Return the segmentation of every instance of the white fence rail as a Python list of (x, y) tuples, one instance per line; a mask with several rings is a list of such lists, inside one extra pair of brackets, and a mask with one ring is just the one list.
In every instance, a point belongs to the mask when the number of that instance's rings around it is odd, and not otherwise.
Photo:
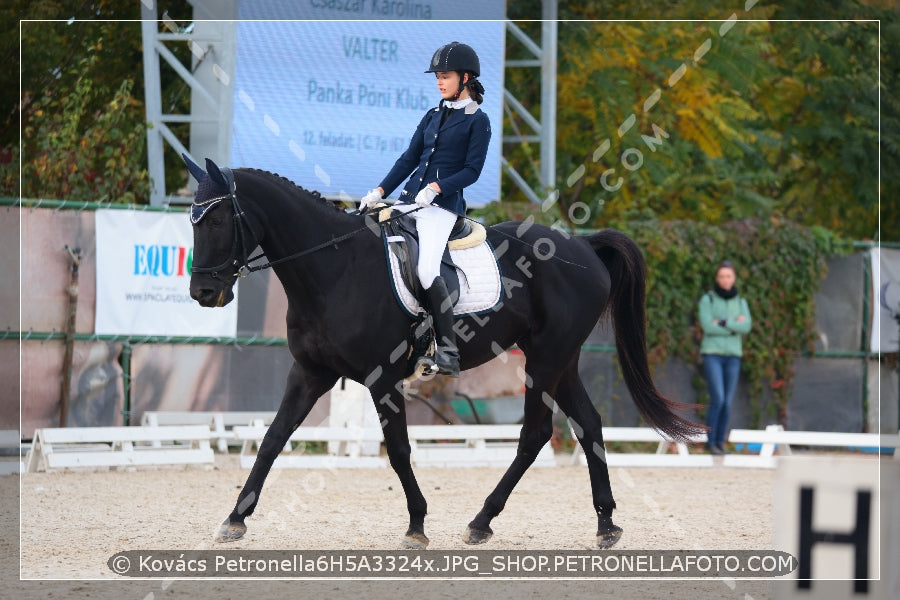
[(743, 444), (761, 444), (759, 454), (731, 454), (723, 457), (723, 466), (761, 468), (775, 468), (777, 459), (775, 453), (776, 447), (780, 455), (787, 456), (792, 454), (792, 445), (797, 446), (861, 449), (873, 449), (878, 452), (882, 448), (894, 448), (894, 459), (900, 459), (898, 448), (900, 444), (900, 435), (881, 435), (874, 433), (857, 433), (786, 431), (779, 425), (770, 425), (764, 430), (733, 429), (729, 435), (729, 442)]
[[(143, 427), (86, 427), (37, 429), (24, 463), (20, 460), (0, 461), (0, 474), (82, 467), (134, 467), (146, 465), (212, 464), (214, 459), (210, 442), (241, 444), (240, 462), (242, 467), (251, 468), (256, 458), (255, 452), (265, 435), (274, 412), (213, 412), (191, 413), (153, 412), (145, 414)], [(900, 460), (900, 434), (890, 434), (787, 431), (777, 425), (761, 430), (734, 429), (730, 433), (728, 442), (748, 445), (754, 452), (733, 453), (720, 457), (690, 451), (690, 444), (670, 440), (649, 427), (603, 427), (604, 442), (650, 442), (658, 444), (654, 453), (609, 452), (604, 448), (594, 448), (610, 466), (730, 467), (775, 468), (779, 456), (791, 455), (798, 446), (815, 449), (836, 448), (893, 454), (894, 460)], [(413, 463), (417, 466), (475, 466), (508, 467), (515, 457), (521, 425), (413, 425), (408, 427)], [(362, 447), (384, 441), (379, 427), (342, 426), (304, 427), (296, 428), (273, 466), (277, 468), (387, 467), (383, 457), (365, 455)], [(329, 453), (308, 453), (290, 448), (297, 442), (329, 442)], [(18, 431), (0, 431), (0, 448), (20, 448)], [(557, 464), (552, 447), (546, 444), (535, 461), (535, 466), (553, 466)], [(571, 464), (586, 464), (586, 459), (579, 446), (571, 456)], [(692, 438), (691, 443), (703, 443), (707, 438), (703, 435)]]
[(142, 426), (192, 425), (208, 425), (212, 432), (211, 442), (215, 443), (218, 450), (223, 453), (227, 453), (229, 444), (240, 445), (240, 441), (235, 438), (232, 428), (236, 426), (245, 426), (260, 420), (264, 425), (269, 425), (275, 417), (275, 411), (146, 411), (142, 417)]
[[(317, 427), (301, 426), (294, 431), (285, 447), (273, 463), (273, 468), (377, 468), (386, 467), (386, 460), (377, 456), (361, 456), (362, 445), (367, 442), (379, 442), (383, 440), (381, 428), (345, 427)], [(242, 442), (240, 459), (242, 468), (252, 468), (257, 456), (253, 451), (254, 446), (258, 448), (268, 428), (261, 421), (249, 426), (235, 426), (233, 431), (236, 439)], [(336, 452), (328, 454), (307, 454), (291, 451), (291, 442), (338, 442)]]
[[(424, 426), (407, 426), (411, 449), (411, 458), (414, 465), (419, 466), (470, 467), (475, 466), (508, 467), (516, 456), (517, 444), (521, 430), (521, 425), (442, 425)], [(546, 443), (536, 458), (534, 466), (544, 467), (557, 465), (552, 447)]]
[(211, 432), (207, 425), (192, 426), (43, 428), (35, 431), (32, 446), (26, 458), (26, 471), (30, 473), (58, 469), (82, 467), (131, 467), (157, 465), (213, 464), (214, 458), (210, 443)]
[[(861, 433), (786, 431), (779, 425), (770, 425), (764, 430), (735, 429), (730, 432), (728, 442), (736, 444), (761, 445), (758, 453), (744, 454), (732, 453), (716, 459), (711, 455), (703, 453), (691, 453), (687, 444), (670, 440), (649, 427), (603, 427), (604, 442), (658, 442), (656, 453), (613, 453), (601, 449), (608, 466), (637, 466), (710, 467), (718, 464), (729, 467), (774, 468), (778, 458), (775, 454), (776, 447), (780, 455), (791, 455), (791, 445), (818, 448), (822, 447), (854, 449), (869, 449), (894, 448), (894, 458), (900, 458), (897, 449), (900, 444), (900, 436)], [(586, 460), (579, 445), (572, 456), (572, 463), (586, 464)], [(704, 434), (691, 439), (694, 444), (707, 441)], [(677, 454), (668, 453), (673, 446)]]

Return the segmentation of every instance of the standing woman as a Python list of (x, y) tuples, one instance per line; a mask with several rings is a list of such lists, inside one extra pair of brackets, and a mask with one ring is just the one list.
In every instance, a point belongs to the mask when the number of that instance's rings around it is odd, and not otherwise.
[(712, 454), (725, 455), (724, 442), (729, 420), (731, 405), (736, 389), (740, 371), (742, 352), (742, 336), (750, 332), (752, 321), (747, 302), (740, 296), (735, 285), (736, 273), (731, 261), (723, 261), (717, 267), (715, 274), (715, 287), (701, 298), (698, 309), (699, 319), (703, 332), (701, 351), (704, 372), (710, 396), (707, 414), (708, 438), (707, 447)]
[(428, 310), (432, 316), (436, 336), (435, 361), (439, 373), (459, 376), (459, 357), (453, 326), (453, 314), (445, 281), (440, 275), (440, 264), (451, 231), (458, 217), (466, 215), (463, 189), (477, 181), (484, 164), (491, 133), (489, 118), (479, 107), (483, 99), (484, 88), (477, 79), (480, 73), (480, 62), (472, 47), (454, 41), (439, 48), (433, 55), (427, 73), (435, 73), (437, 85), (442, 99), (437, 107), (428, 111), (421, 120), (407, 148), (381, 183), (362, 198), (360, 210), (365, 210), (391, 193), (405, 178), (409, 177), (396, 208), (407, 212), (415, 210), (411, 215), (415, 220), (420, 243), (417, 273), (422, 286), (426, 291)]

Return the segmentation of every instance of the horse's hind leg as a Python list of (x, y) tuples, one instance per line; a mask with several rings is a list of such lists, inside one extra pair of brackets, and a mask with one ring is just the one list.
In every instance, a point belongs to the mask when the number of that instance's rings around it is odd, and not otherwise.
[(256, 459), (245, 484), (239, 495), (234, 509), (221, 527), (216, 537), (216, 542), (225, 542), (239, 540), (246, 531), (245, 518), (252, 514), (258, 501), (265, 480), (274, 461), (296, 428), (308, 414), (318, 398), (332, 387), (338, 378), (337, 374), (305, 371), (295, 362), (289, 374), (281, 404), (259, 447)]
[(406, 497), (410, 521), (408, 529), (401, 542), (401, 549), (425, 549), (429, 541), (424, 532), (424, 519), (427, 513), (427, 504), (414, 475), (411, 464), (411, 448), (406, 427), (405, 398), (393, 387), (384, 388), (380, 387), (370, 389), (381, 422), (385, 440), (385, 444), (390, 463), (399, 478)]
[(622, 534), (622, 529), (612, 523), (612, 513), (616, 506), (612, 493), (602, 435), (602, 422), (579, 376), (576, 366), (567, 369), (559, 384), (556, 401), (560, 408), (570, 419), (579, 442), (587, 459), (592, 490), (593, 504), (598, 517), (597, 543), (599, 548), (604, 549), (611, 547), (619, 540)]
[(486, 499), (482, 509), (469, 524), (463, 538), (467, 544), (479, 544), (487, 542), (493, 534), (490, 523), (503, 509), (514, 488), (526, 471), (534, 462), (541, 449), (552, 437), (552, 402), (544, 402), (545, 390), (534, 384), (526, 389), (525, 400), (525, 413), (516, 456), (496, 487)]

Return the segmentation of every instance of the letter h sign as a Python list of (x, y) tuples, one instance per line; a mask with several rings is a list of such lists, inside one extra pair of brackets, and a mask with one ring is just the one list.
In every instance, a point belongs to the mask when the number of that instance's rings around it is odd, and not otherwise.
[[(775, 550), (787, 552), (797, 559), (797, 569), (781, 581), (773, 582), (774, 599), (779, 600), (883, 600), (900, 598), (900, 578), (896, 576), (900, 543), (892, 541), (890, 531), (896, 531), (900, 516), (900, 503), (890, 500), (897, 487), (893, 479), (900, 481), (900, 462), (876, 457), (818, 456), (797, 456), (779, 458), (775, 480), (773, 508), (774, 512)], [(884, 462), (895, 468), (886, 476)]]
[(856, 490), (856, 509), (854, 530), (847, 532), (837, 532), (813, 529), (814, 489), (810, 487), (801, 487), (800, 494), (799, 545), (798, 589), (811, 589), (811, 567), (813, 547), (818, 544), (848, 544), (854, 547), (853, 572), (854, 584), (854, 593), (866, 594), (868, 590), (869, 566), (869, 534), (872, 499), (872, 492), (868, 490)]

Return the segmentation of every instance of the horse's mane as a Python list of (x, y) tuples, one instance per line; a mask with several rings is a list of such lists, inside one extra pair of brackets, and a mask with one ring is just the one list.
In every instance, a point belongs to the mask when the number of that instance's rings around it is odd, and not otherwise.
[(277, 184), (290, 194), (296, 194), (300, 193), (309, 196), (323, 206), (345, 214), (343, 210), (333, 202), (325, 198), (316, 190), (309, 190), (297, 184), (288, 178), (276, 173), (262, 169), (252, 168), (243, 168), (244, 171), (263, 176)]

